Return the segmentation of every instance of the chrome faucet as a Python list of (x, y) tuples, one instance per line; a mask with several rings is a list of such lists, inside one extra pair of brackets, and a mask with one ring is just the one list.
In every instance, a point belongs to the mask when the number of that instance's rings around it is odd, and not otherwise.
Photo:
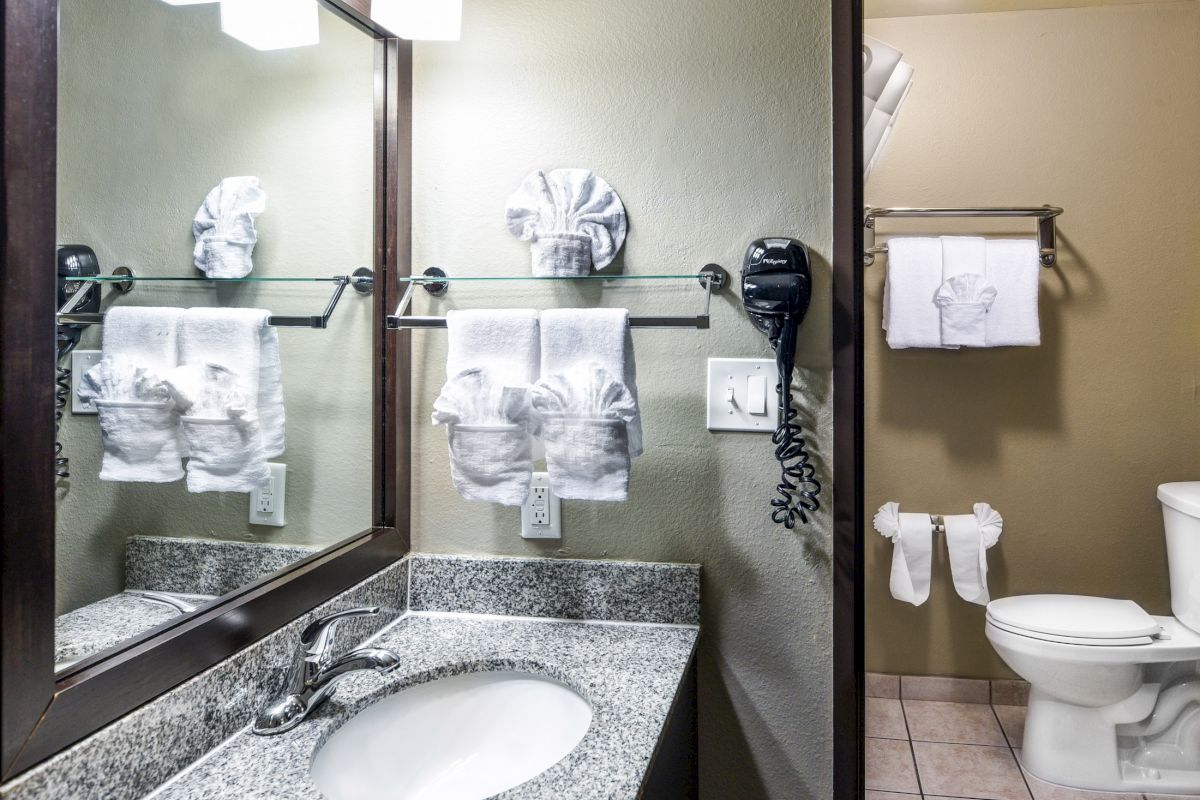
[(345, 618), (378, 614), (380, 607), (366, 607), (345, 610), (321, 617), (306, 627), (302, 634), (285, 686), (285, 694), (270, 705), (258, 716), (252, 730), (255, 734), (268, 735), (283, 733), (299, 725), (310, 712), (331, 696), (338, 681), (349, 674), (364, 670), (373, 670), (381, 674), (394, 670), (399, 664), (399, 657), (389, 650), (376, 648), (361, 648), (350, 652), (335, 660), (332, 655), (335, 630), (338, 622)]

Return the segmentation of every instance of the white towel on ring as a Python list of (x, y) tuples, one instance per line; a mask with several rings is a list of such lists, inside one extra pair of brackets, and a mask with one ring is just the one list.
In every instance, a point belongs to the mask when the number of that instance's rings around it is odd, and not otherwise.
[(929, 598), (931, 579), (933, 532), (932, 520), (929, 514), (900, 513), (898, 503), (888, 502), (877, 511), (873, 521), (875, 530), (893, 542), (893, 557), (889, 586), (892, 596), (896, 599), (917, 606), (921, 605)]
[(953, 580), (957, 594), (966, 601), (986, 606), (990, 599), (987, 584), (987, 564), (986, 551), (997, 543), (1002, 531), (1003, 521), (1000, 515), (986, 503), (975, 503), (971, 515), (952, 515), (944, 517), (947, 543)]

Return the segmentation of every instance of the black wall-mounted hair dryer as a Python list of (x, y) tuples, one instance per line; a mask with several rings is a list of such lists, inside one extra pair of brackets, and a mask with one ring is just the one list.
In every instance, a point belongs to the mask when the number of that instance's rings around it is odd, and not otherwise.
[(749, 246), (742, 267), (742, 292), (743, 304), (753, 324), (766, 335), (775, 352), (779, 381), (776, 388), (779, 401), (779, 425), (772, 437), (776, 457), (782, 468), (781, 480), (776, 489), (779, 496), (771, 499), (773, 521), (792, 530), (798, 520), (807, 524), (809, 514), (819, 509), (820, 483), (816, 478), (801, 428), (794, 420), (798, 413), (791, 406), (791, 381), (798, 328), (805, 316), (811, 300), (812, 282), (808, 250), (802, 242), (788, 238), (774, 237), (754, 240)]

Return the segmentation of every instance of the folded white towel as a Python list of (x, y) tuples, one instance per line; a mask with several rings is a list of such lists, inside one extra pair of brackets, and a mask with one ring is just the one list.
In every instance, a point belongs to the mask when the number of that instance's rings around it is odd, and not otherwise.
[(187, 465), (187, 485), (189, 492), (198, 493), (211, 491), (248, 493), (270, 482), (270, 469), (262, 453), (262, 444), (258, 421), (238, 409), (230, 409), (228, 416), (215, 418), (183, 416), (180, 421), (187, 443), (190, 455)]
[(586, 169), (558, 169), (547, 173), (539, 169), (527, 176), (519, 188), (507, 199), (506, 219), (509, 231), (521, 241), (532, 241), (532, 273), (536, 276), (582, 276), (611, 263), (624, 242), (626, 231), (626, 211), (616, 191), (603, 179)]
[(241, 278), (249, 274), (253, 268), (251, 256), (257, 239), (254, 218), (265, 211), (267, 196), (260, 186), (258, 178), (251, 176), (238, 176), (224, 179), (209, 192), (194, 218), (193, 231), (195, 239), (194, 264), (210, 278)]
[(605, 501), (627, 501), (630, 463), (628, 424), (637, 417), (637, 403), (623, 382), (602, 368), (588, 364), (578, 364), (565, 372), (543, 377), (533, 388), (533, 406), (545, 444), (546, 461), (551, 485), (561, 498)]
[(983, 275), (966, 273), (953, 276), (942, 284), (935, 297), (935, 303), (941, 311), (941, 331), (943, 346), (986, 347), (986, 320), (987, 314), (997, 295), (997, 290)]
[(883, 318), (888, 344), (892, 349), (915, 348), (942, 348), (941, 329), (941, 315), (933, 299), (942, 283), (942, 244), (937, 238), (921, 237), (897, 237), (889, 240)]
[(433, 423), (447, 425), (452, 483), (465, 499), (511, 505), (523, 505), (528, 495), (532, 471), (532, 445), (529, 427), (530, 385), (536, 376), (539, 355), (538, 316), (535, 310), (474, 310), (448, 312), (447, 381), (434, 405)]
[(170, 401), (150, 402), (93, 399), (98, 412), (103, 452), (99, 479), (108, 481), (165, 483), (179, 480), (184, 475), (178, 442), (177, 415)]
[(986, 240), (982, 237), (960, 236), (941, 236), (939, 240), (942, 250), (942, 282), (956, 276), (968, 274), (984, 275), (986, 267)]
[(538, 375), (540, 342), (538, 311), (531, 309), (475, 309), (470, 310), (450, 310), (447, 315), (448, 336), (446, 372), (447, 380), (469, 369), (486, 367), (491, 375), (511, 386), (531, 385)]
[(933, 536), (932, 518), (927, 514), (900, 513), (898, 503), (888, 502), (879, 509), (874, 518), (874, 527), (879, 533), (893, 542), (892, 568), (889, 586), (892, 596), (898, 600), (919, 606), (927, 600), (930, 592)]
[(184, 310), (176, 308), (124, 306), (115, 306), (106, 312), (102, 340), (102, 355), (111, 358), (127, 358), (138, 366), (164, 374), (178, 364), (178, 346), (179, 324)]
[(626, 309), (553, 309), (541, 314), (541, 375), (547, 378), (571, 373), (574, 369), (599, 368), (620, 381), (633, 399), (634, 409), (626, 425), (630, 457), (640, 456), (644, 449), (640, 411), (637, 407), (636, 365)]
[(236, 377), (237, 388), (246, 402), (245, 416), (256, 421), (260, 430), (263, 458), (270, 458), (282, 454), (285, 446), (285, 418), (282, 384), (282, 370), (276, 329), (266, 324), (269, 312), (259, 309), (233, 308), (193, 308), (186, 311), (181, 322), (180, 347), (180, 364), (200, 371), (214, 365), (223, 367)]
[(996, 544), (1002, 531), (1003, 520), (999, 514), (986, 503), (975, 503), (972, 515), (953, 515), (944, 517), (948, 550), (955, 589), (959, 596), (969, 602), (985, 605), (990, 601), (987, 585), (987, 565), (986, 550)]
[(986, 324), (986, 342), (988, 347), (1009, 346), (1040, 346), (1040, 327), (1038, 311), (1039, 280), (1041, 269), (1038, 244), (1035, 240), (988, 240), (986, 246), (986, 274), (990, 282), (996, 286), (998, 291), (996, 299), (988, 313)]

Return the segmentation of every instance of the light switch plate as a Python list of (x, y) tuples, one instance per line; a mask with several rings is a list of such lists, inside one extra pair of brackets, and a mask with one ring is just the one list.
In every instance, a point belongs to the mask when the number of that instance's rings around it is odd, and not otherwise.
[[(778, 396), (775, 390), (778, 380), (775, 361), (770, 359), (709, 358), (708, 363), (707, 428), (714, 431), (744, 431), (764, 433), (773, 433), (778, 424)], [(752, 391), (751, 378), (766, 379), (765, 404), (765, 413), (757, 414), (750, 406)], [(729, 395), (732, 388), (732, 403)]]
[(71, 353), (71, 411), (73, 415), (84, 414), (97, 414), (98, 410), (92, 402), (81, 400), (77, 393), (83, 374), (101, 360), (101, 351), (95, 350), (76, 350)]

